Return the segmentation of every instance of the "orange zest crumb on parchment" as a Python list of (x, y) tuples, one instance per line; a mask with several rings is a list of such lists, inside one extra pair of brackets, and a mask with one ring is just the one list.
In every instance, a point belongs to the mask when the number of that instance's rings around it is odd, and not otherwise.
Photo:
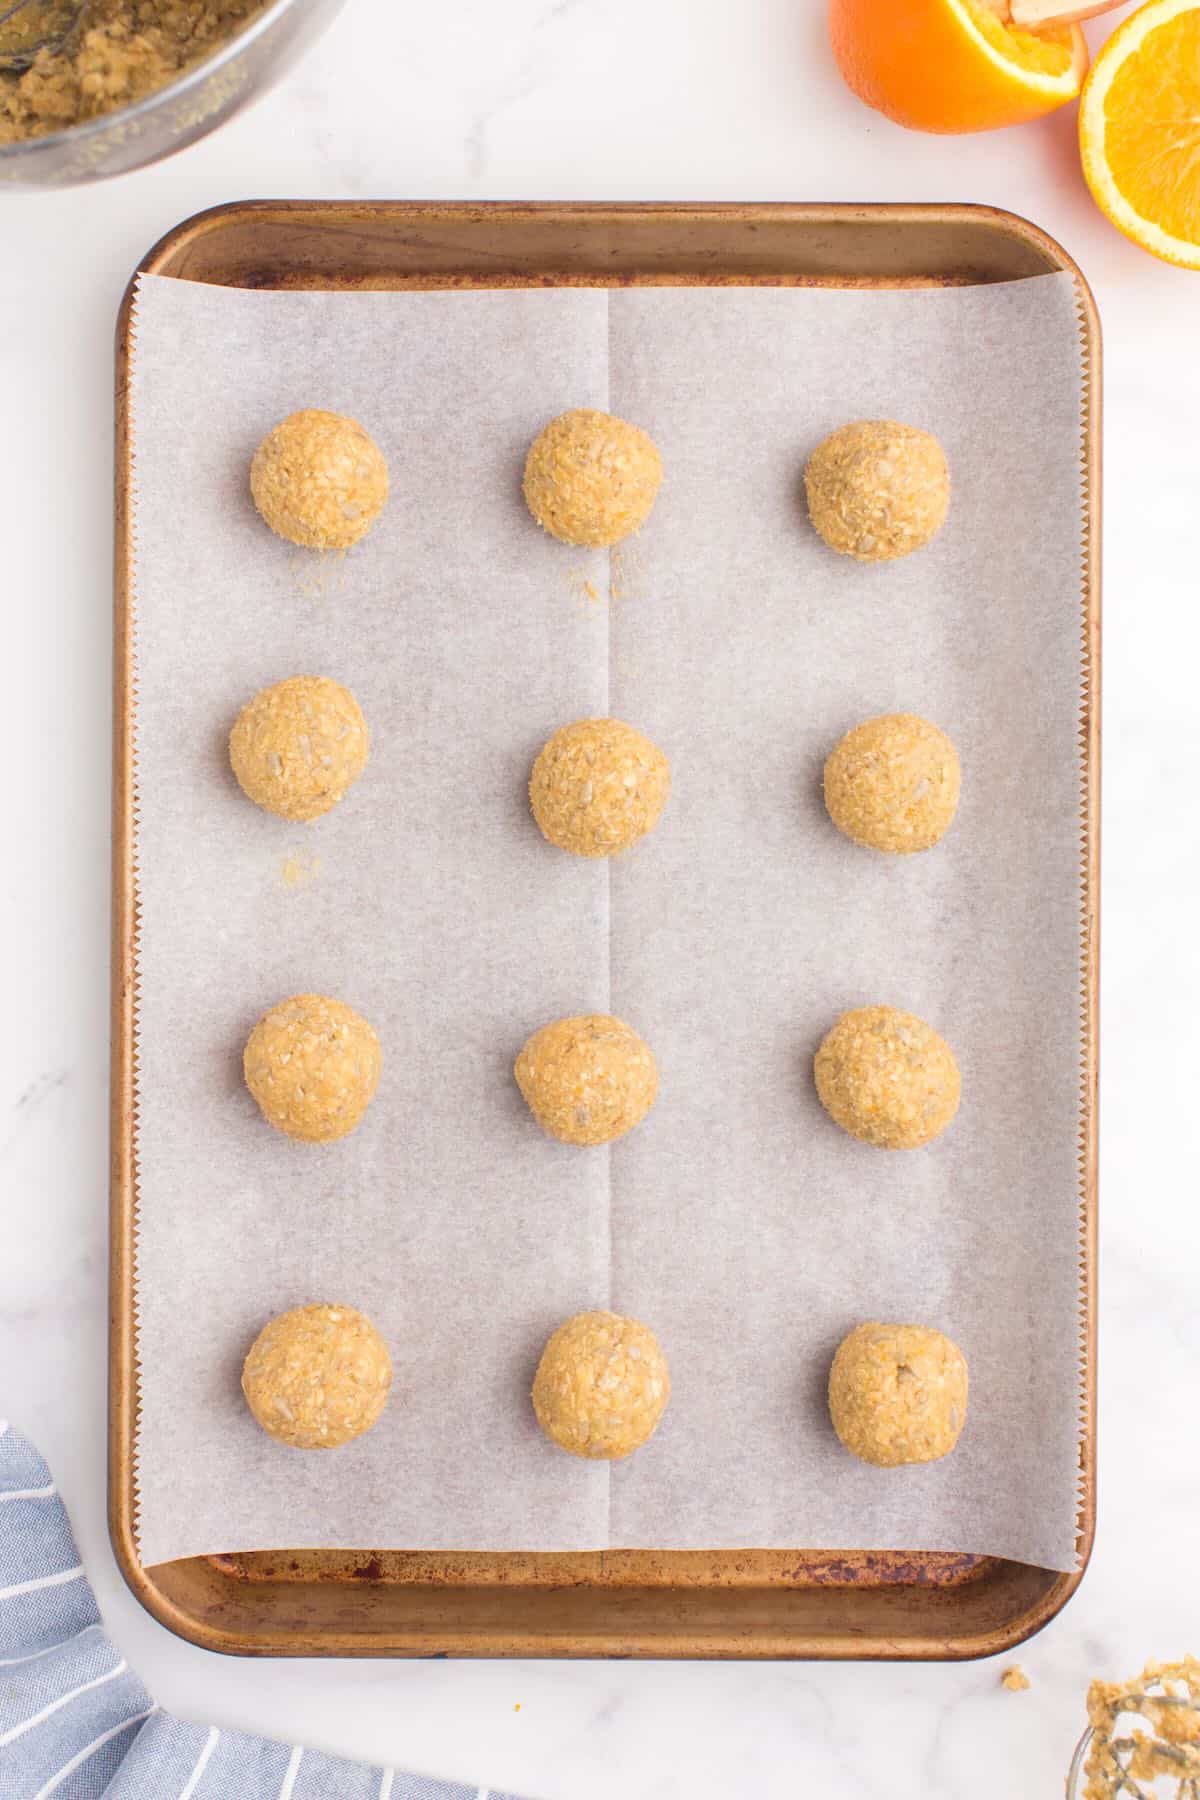
[(281, 879), (284, 886), (291, 889), (307, 886), (319, 876), (321, 869), (321, 859), (315, 855), (300, 854), (286, 857), (281, 865)]

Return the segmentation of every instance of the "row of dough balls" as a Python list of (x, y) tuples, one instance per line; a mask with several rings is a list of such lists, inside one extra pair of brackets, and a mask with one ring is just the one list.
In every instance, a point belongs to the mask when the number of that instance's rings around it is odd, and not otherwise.
[[(272, 1319), (256, 1337), (243, 1366), (242, 1389), (252, 1415), (270, 1436), (296, 1449), (330, 1449), (359, 1437), (377, 1423), (387, 1403), (393, 1371), (386, 1342), (366, 1315), (350, 1307), (315, 1304), (295, 1308)], [(838, 1346), (829, 1373), (828, 1400), (833, 1427), (845, 1448), (867, 1463), (888, 1467), (935, 1461), (952, 1451), (965, 1424), (968, 1388), (967, 1362), (956, 1343), (930, 1327), (869, 1322), (856, 1327)], [(606, 1311), (587, 1311), (567, 1319), (547, 1340), (534, 1379), (531, 1398), (537, 1422), (549, 1440), (572, 1455), (593, 1460), (619, 1460), (645, 1444), (660, 1423), (672, 1392), (667, 1359), (653, 1332), (641, 1322)]]
[[(230, 763), (242, 791), (261, 808), (295, 822), (310, 822), (334, 808), (366, 768), (370, 744), (368, 725), (352, 692), (328, 677), (294, 676), (258, 692), (242, 709), (229, 736)], [(628, 850), (659, 822), (671, 791), (669, 759), (645, 734), (618, 719), (582, 719), (558, 729), (537, 754), (529, 781), (530, 809), (544, 837), (555, 846), (586, 858), (603, 858)], [(961, 789), (961, 766), (952, 740), (935, 725), (913, 714), (891, 714), (869, 719), (845, 734), (825, 761), (823, 781), (827, 811), (838, 828), (855, 843), (880, 851), (902, 855), (932, 848), (945, 835), (955, 816)]]
[[(935, 435), (889, 419), (845, 424), (819, 444), (804, 467), (809, 518), (828, 546), (865, 563), (898, 559), (928, 544), (945, 522), (951, 484), (945, 456)], [(389, 486), (387, 464), (380, 449), (357, 421), (322, 409), (305, 409), (290, 415), (271, 430), (255, 452), (250, 471), (251, 494), (263, 519), (277, 535), (300, 546), (322, 550), (350, 548), (365, 535), (386, 504)], [(523, 493), (532, 516), (545, 531), (562, 542), (577, 547), (609, 547), (639, 530), (650, 514), (663, 479), (662, 459), (654, 441), (639, 427), (607, 413), (585, 408), (569, 410), (553, 419), (533, 441), (524, 464)]]
[[(962, 1087), (958, 1065), (949, 1045), (933, 1028), (913, 1014), (887, 1006), (870, 1006), (843, 1013), (821, 1042), (814, 1059), (814, 1082), (822, 1105), (836, 1124), (859, 1141), (890, 1150), (920, 1148), (945, 1131), (957, 1112)], [(546, 1134), (571, 1145), (592, 1146), (613, 1142), (642, 1122), (658, 1097), (658, 1071), (653, 1051), (630, 1025), (612, 1015), (584, 1015), (555, 1020), (533, 1034), (516, 1057), (515, 1079), (534, 1118)]]
[[(947, 1042), (918, 1016), (889, 1006), (868, 1006), (843, 1013), (823, 1039), (814, 1058), (814, 1081), (820, 1101), (835, 1124), (863, 1143), (890, 1150), (919, 1148), (931, 1142), (953, 1121), (962, 1088), (957, 1062)], [(324, 1143), (344, 1138), (358, 1126), (376, 1090), (382, 1069), (382, 1049), (372, 1025), (344, 1001), (317, 994), (300, 994), (274, 1005), (254, 1026), (243, 1051), (244, 1079), (265, 1120), (298, 1141)], [(515, 1080), (534, 1119), (547, 1135), (572, 1146), (596, 1146), (616, 1141), (644, 1120), (658, 1096), (658, 1071), (653, 1051), (632, 1027), (614, 1015), (596, 1014), (560, 1018), (538, 1029), (522, 1047), (514, 1066)]]

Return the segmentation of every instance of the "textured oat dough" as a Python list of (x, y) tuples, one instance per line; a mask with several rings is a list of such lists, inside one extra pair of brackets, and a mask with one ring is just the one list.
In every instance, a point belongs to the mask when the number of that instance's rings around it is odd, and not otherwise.
[[(1094, 1680), (1086, 1698), (1090, 1741), (1082, 1777), (1087, 1786), (1071, 1790), (1084, 1800), (1191, 1800), (1200, 1779), (1200, 1660), (1190, 1655), (1175, 1663), (1148, 1663), (1139, 1676), (1112, 1682)], [(1134, 1727), (1130, 1714), (1140, 1715)]]
[(558, 847), (584, 857), (602, 858), (627, 850), (658, 823), (670, 793), (671, 773), (667, 757), (649, 738), (631, 726), (614, 719), (585, 719), (560, 728), (544, 745), (534, 763), (529, 784), (530, 803), (535, 820), (546, 839)]
[(357, 1127), (377, 1087), (383, 1061), (379, 1041), (369, 1023), (344, 1002), (321, 995), (307, 994), (290, 997), (269, 1010), (257, 1023), (246, 1044), (243, 1061), (245, 1081), (267, 1121), (290, 1137), (309, 1142), (328, 1142), (342, 1138)]
[(923, 1326), (868, 1322), (857, 1327), (843, 1340), (834, 1357), (829, 1378), (829, 1408), (835, 1430), (844, 1447), (862, 1460), (881, 1468), (936, 1461), (953, 1450), (967, 1417), (968, 1367), (959, 1346), (939, 1331)]
[(297, 822), (314, 820), (335, 806), (366, 767), (370, 748), (367, 724), (352, 692), (327, 677), (295, 676), (263, 689), (242, 709), (230, 735), (229, 750), (233, 772), (246, 796), (267, 811)]
[(655, 1102), (658, 1080), (655, 1059), (649, 1047), (631, 1027), (611, 1015), (583, 1015), (555, 1020), (532, 1035), (520, 1052), (514, 1068), (515, 1079), (536, 1121), (548, 1135), (575, 1145), (592, 1146), (616, 1140), (640, 1123)]
[(250, 479), (252, 495), (262, 517), (276, 534), (302, 547), (321, 549), (346, 549), (361, 540), (379, 514), (388, 496), (388, 472), (383, 455), (363, 427), (354, 420), (321, 409), (303, 409), (288, 416), (263, 439), (252, 460)]
[[(82, 8), (71, 0), (32, 0), (6, 24), (0, 24), (0, 54), (28, 51), (36, 42), (45, 44), (24, 72), (0, 68), (0, 146), (48, 135), (124, 108), (165, 86), (182, 72), (209, 56), (264, 9), (264, 0), (83, 0)], [(9, 12), (9, 0), (4, 0), (0, 13)]]
[(950, 480), (944, 452), (933, 434), (893, 421), (860, 421), (842, 426), (816, 447), (805, 469), (805, 483), (810, 517), (816, 530), (832, 549), (867, 563), (903, 557), (927, 544), (943, 525), (949, 505)]
[(954, 1055), (940, 1035), (915, 1015), (886, 1006), (873, 1006), (845, 1012), (825, 1037), (815, 1056), (814, 1073), (819, 1099), (835, 1122), (851, 1135), (871, 1145), (888, 1149), (917, 1148), (937, 1137), (953, 1121), (960, 1099), (960, 1075)]
[(241, 1381), (245, 1399), (259, 1426), (279, 1441), (300, 1449), (331, 1449), (362, 1435), (376, 1423), (386, 1404), (392, 1377), (391, 1359), (384, 1341), (369, 1319), (355, 1308), (314, 1303), (279, 1314), (261, 1330), (245, 1360)]
[(532, 1400), (539, 1426), (554, 1443), (575, 1456), (600, 1460), (617, 1460), (629, 1455), (649, 1439), (659, 1423), (671, 1393), (667, 1361), (651, 1329), (635, 1320), (606, 1311), (590, 1311), (573, 1316), (552, 1333), (541, 1357), (533, 1385)]
[(524, 497), (535, 520), (552, 536), (572, 546), (608, 547), (637, 531), (649, 516), (662, 480), (662, 464), (656, 445), (643, 430), (609, 414), (589, 409), (573, 409), (553, 419), (534, 440), (526, 459), (523, 486)]
[(824, 766), (824, 794), (828, 812), (835, 825), (856, 844), (881, 851), (905, 855), (935, 846), (951, 826), (959, 799), (962, 772), (953, 742), (936, 726), (913, 714), (889, 714), (867, 720), (849, 731), (832, 751)]

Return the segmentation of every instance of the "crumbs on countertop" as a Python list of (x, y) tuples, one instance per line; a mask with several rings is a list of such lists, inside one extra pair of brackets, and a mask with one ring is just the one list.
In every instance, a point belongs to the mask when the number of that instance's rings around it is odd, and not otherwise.
[(1001, 1676), (1001, 1686), (1009, 1692), (1017, 1692), (1029, 1690), (1032, 1684), (1030, 1679), (1020, 1664), (1013, 1664), (1004, 1670)]

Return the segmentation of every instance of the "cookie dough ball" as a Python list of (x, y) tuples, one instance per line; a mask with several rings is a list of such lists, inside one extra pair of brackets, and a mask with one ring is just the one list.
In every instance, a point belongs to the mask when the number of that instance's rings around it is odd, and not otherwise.
[(845, 1012), (827, 1034), (815, 1055), (814, 1073), (819, 1098), (833, 1120), (849, 1134), (869, 1144), (887, 1149), (919, 1148), (938, 1136), (953, 1120), (960, 1100), (960, 1075), (954, 1055), (941, 1036), (917, 1016), (883, 1005)]
[(364, 536), (380, 512), (388, 496), (388, 474), (384, 456), (363, 427), (354, 420), (321, 409), (305, 409), (289, 415), (264, 438), (252, 460), (250, 479), (253, 500), (264, 520), (276, 534), (307, 549), (340, 549), (352, 546)]
[(651, 438), (639, 428), (604, 412), (576, 408), (553, 419), (533, 442), (525, 463), (523, 492), (532, 516), (547, 532), (566, 544), (606, 548), (638, 530), (650, 514), (663, 476), (660, 455)]
[(585, 719), (558, 729), (543, 747), (534, 764), (528, 788), (533, 815), (544, 836), (557, 847), (590, 858), (606, 857), (628, 849), (658, 823), (670, 793), (671, 771), (666, 755), (648, 738), (635, 728), (614, 719)]
[(376, 1089), (383, 1059), (379, 1042), (370, 1024), (343, 1001), (306, 993), (286, 999), (266, 1013), (253, 1029), (245, 1048), (243, 1062), (246, 1083), (268, 1122), (290, 1137), (309, 1142), (328, 1142), (344, 1137), (358, 1126)]
[(958, 1345), (938, 1331), (924, 1326), (871, 1323), (861, 1324), (844, 1339), (834, 1357), (829, 1378), (829, 1406), (834, 1429), (845, 1448), (868, 1463), (882, 1468), (936, 1461), (954, 1449), (966, 1419), (968, 1388), (967, 1363)]
[(932, 539), (945, 521), (950, 497), (949, 471), (941, 445), (931, 433), (892, 421), (860, 421), (843, 426), (820, 443), (806, 464), (805, 479), (809, 512), (814, 528), (832, 549), (867, 563), (895, 559), (921, 548)]
[(566, 1017), (543, 1027), (528, 1040), (518, 1056), (514, 1071), (519, 1089), (539, 1125), (549, 1135), (569, 1143), (588, 1147), (613, 1141), (640, 1123), (654, 1103), (658, 1082), (656, 1062), (650, 1048), (630, 1026), (609, 1014)]
[(653, 1333), (640, 1322), (604, 1310), (578, 1313), (553, 1332), (542, 1355), (533, 1384), (532, 1399), (538, 1423), (552, 1442), (575, 1456), (601, 1460), (620, 1460), (645, 1443), (655, 1431), (671, 1395), (667, 1361)]
[(233, 773), (247, 797), (268, 811), (293, 821), (311, 821), (333, 808), (362, 772), (370, 754), (367, 724), (352, 692), (327, 677), (294, 676), (259, 692), (241, 711), (230, 735), (229, 750)]
[(961, 770), (954, 744), (938, 727), (913, 714), (891, 714), (870, 719), (846, 733), (827, 759), (823, 773), (826, 806), (835, 826), (856, 843), (880, 851), (903, 854), (929, 849), (941, 839), (953, 821), (960, 794)]
[(300, 1449), (335, 1448), (369, 1431), (384, 1411), (392, 1378), (391, 1358), (382, 1337), (366, 1316), (351, 1307), (315, 1304), (292, 1309), (271, 1320), (257, 1336), (243, 1366), (242, 1387), (247, 1404), (259, 1425), (276, 1440)]

